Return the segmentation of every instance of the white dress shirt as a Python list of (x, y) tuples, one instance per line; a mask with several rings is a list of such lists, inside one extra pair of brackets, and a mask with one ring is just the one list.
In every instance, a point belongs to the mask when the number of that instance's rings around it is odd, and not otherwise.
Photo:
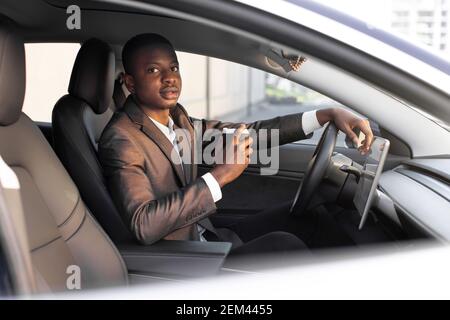
[(312, 110), (314, 111), (304, 112), (302, 118), (302, 128), (304, 132), (305, 135), (308, 135), (318, 129), (322, 128), (322, 124), (321, 126), (316, 116), (317, 110)]

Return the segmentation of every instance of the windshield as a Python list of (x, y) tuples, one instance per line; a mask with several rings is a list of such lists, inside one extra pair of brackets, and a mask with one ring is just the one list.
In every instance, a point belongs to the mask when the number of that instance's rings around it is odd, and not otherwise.
[(261, 9), (283, 17), (334, 38), (401, 69), (425, 81), (444, 92), (450, 94), (450, 18), (449, 12), (450, 0), (335, 0), (331, 1), (323, 0), (280, 0), (268, 1), (238, 0), (249, 5), (257, 6)]
[(301, 3), (302, 6), (377, 39), (421, 60), (450, 75), (450, 21), (449, 8), (450, 0), (368, 0), (364, 1), (352, 0), (339, 0), (333, 1), (319, 0), (309, 1), (287, 0), (292, 3)]
[[(375, 40), (378, 44), (354, 36), (351, 31), (347, 30), (338, 37), (341, 40), (404, 70), (424, 80), (450, 94), (450, 17), (449, 12), (450, 0), (368, 0), (364, 1), (352, 0), (337, 0), (333, 1), (319, 0), (286, 0), (286, 1), (318, 14)], [(327, 33), (336, 38), (335, 34)], [(409, 59), (404, 59), (407, 54)]]

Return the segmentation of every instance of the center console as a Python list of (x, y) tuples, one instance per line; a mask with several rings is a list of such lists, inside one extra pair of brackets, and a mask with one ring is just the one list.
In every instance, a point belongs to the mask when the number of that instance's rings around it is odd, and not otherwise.
[(128, 244), (119, 246), (118, 248), (129, 272), (130, 278), (139, 278), (173, 280), (191, 277), (212, 276), (210, 275), (218, 274), (231, 248), (231, 243), (225, 242), (178, 241), (178, 240), (162, 240), (154, 244), (148, 246), (144, 246), (136, 244)]

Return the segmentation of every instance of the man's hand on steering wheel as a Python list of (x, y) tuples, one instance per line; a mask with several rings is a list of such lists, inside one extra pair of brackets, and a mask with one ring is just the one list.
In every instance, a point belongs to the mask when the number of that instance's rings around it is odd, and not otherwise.
[(299, 186), (290, 210), (294, 215), (300, 215), (307, 211), (311, 200), (316, 190), (324, 178), (331, 160), (332, 155), (335, 147), (338, 130), (343, 131), (357, 146), (359, 141), (352, 129), (359, 128), (365, 134), (365, 138), (358, 150), (363, 154), (368, 153), (373, 140), (373, 134), (369, 124), (368, 120), (363, 119), (356, 116), (352, 113), (343, 109), (335, 108), (318, 110), (316, 114), (318, 122), (323, 126), (325, 123), (330, 122), (325, 129), (313, 155), (309, 163), (302, 180)]
[(331, 108), (327, 109), (318, 110), (316, 114), (318, 120), (321, 125), (324, 125), (326, 122), (333, 121), (337, 128), (343, 132), (358, 146), (358, 138), (352, 129), (359, 128), (365, 135), (365, 140), (362, 141), (362, 145), (358, 148), (362, 155), (366, 154), (369, 150), (373, 140), (373, 133), (370, 127), (369, 120), (363, 119), (344, 109), (338, 108)]

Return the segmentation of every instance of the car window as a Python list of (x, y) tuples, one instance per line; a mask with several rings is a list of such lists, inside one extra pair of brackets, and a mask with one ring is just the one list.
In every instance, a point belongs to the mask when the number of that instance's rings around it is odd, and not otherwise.
[[(202, 118), (236, 122), (248, 122), (272, 118), (278, 116), (324, 108), (335, 107), (346, 107), (339, 103), (313, 90), (281, 77), (253, 68), (223, 60), (182, 52), (177, 52), (183, 83), (182, 93), (179, 102), (186, 107), (191, 116)], [(316, 130), (311, 139), (298, 141), (298, 143), (316, 145), (323, 130)], [(339, 133), (337, 145), (345, 148), (345, 139), (343, 134)]]
[(51, 116), (53, 107), (60, 97), (67, 94), (68, 86), (73, 65), (77, 54), (80, 47), (80, 43), (29, 43), (25, 44), (26, 64), (26, 89), (23, 112), (29, 116), (32, 120), (42, 122), (51, 122)]

